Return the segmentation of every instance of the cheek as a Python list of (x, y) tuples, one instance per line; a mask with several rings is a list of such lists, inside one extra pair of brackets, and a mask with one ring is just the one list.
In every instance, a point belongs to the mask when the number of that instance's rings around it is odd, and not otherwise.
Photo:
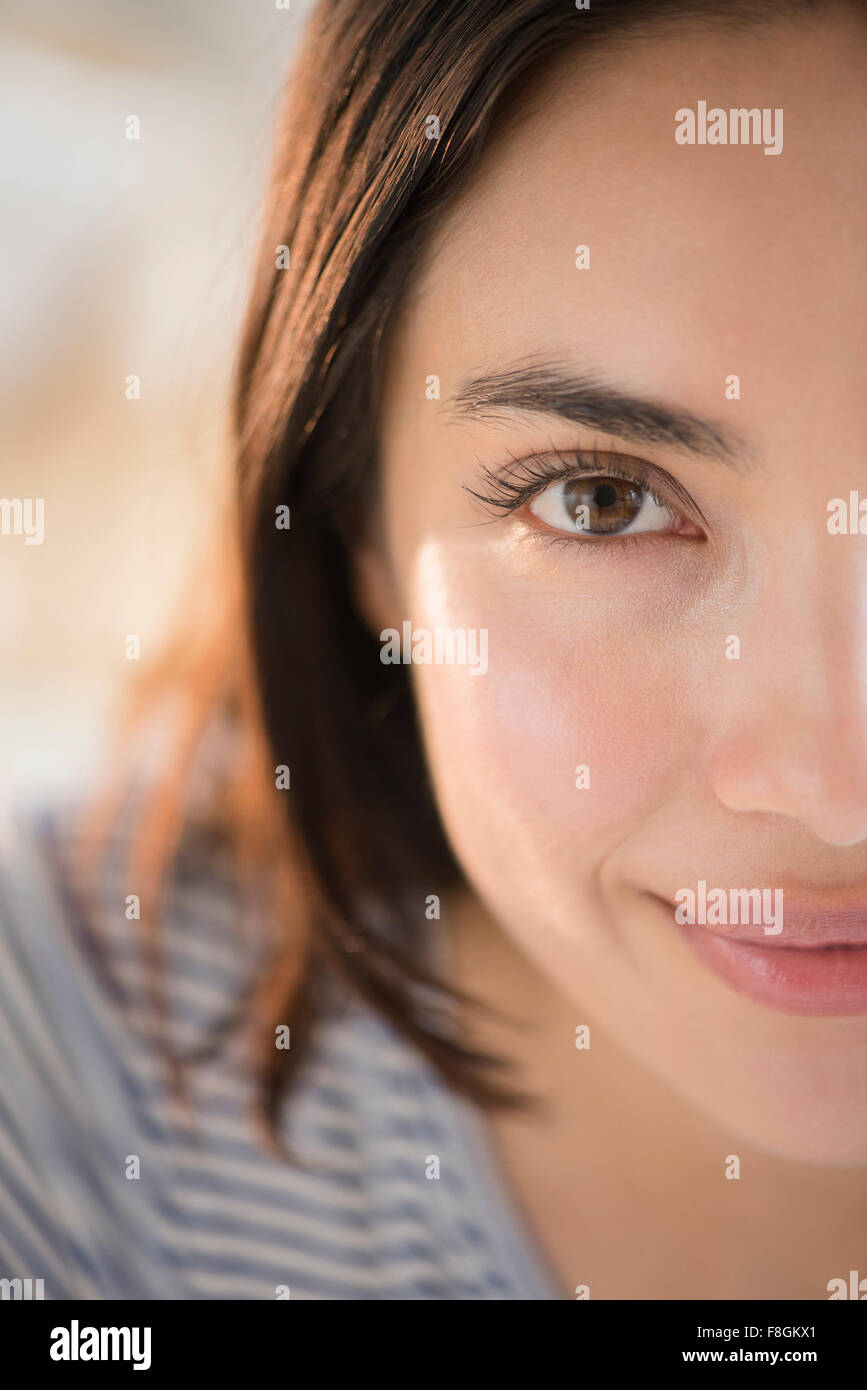
[[(487, 628), (487, 672), (478, 675), (459, 665), (417, 665), (414, 674), (428, 755), (442, 814), (457, 852), (478, 887), (534, 896), (544, 889), (549, 906), (575, 909), (574, 895), (625, 839), (645, 826), (654, 809), (671, 798), (690, 759), (691, 732), (672, 699), (671, 661), (666, 660), (658, 630), (624, 620), (625, 605), (612, 578), (610, 596), (602, 596), (597, 573), (592, 599), (584, 603), (558, 581), (557, 591), (476, 560), (450, 557), (429, 547), (414, 573), (410, 610), (415, 626)], [(582, 561), (576, 561), (572, 579), (577, 593)]]

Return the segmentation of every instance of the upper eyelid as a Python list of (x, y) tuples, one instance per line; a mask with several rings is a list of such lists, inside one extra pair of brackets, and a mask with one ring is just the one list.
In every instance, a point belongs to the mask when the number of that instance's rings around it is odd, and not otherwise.
[[(653, 494), (659, 492), (664, 495), (656, 500), (668, 505), (668, 497), (672, 497), (691, 515), (707, 525), (707, 520), (697, 503), (677, 479), (657, 465), (614, 450), (578, 449), (563, 452), (554, 448), (521, 457), (511, 455), (511, 462), (498, 468), (482, 467), (482, 473), (493, 489), (500, 488), (500, 499), (485, 497), (470, 487), (465, 487), (469, 493), (483, 503), (500, 505), (508, 514), (558, 479), (608, 473), (638, 482)], [(515, 482), (523, 467), (526, 471), (527, 481), (523, 489)], [(534, 481), (527, 476), (534, 465), (539, 469)], [(506, 499), (510, 492), (514, 500), (511, 506)]]

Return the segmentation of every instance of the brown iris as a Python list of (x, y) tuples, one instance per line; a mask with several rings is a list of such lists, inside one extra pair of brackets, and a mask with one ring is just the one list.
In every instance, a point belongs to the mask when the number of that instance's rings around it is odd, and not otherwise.
[(578, 529), (591, 534), (608, 534), (624, 529), (636, 518), (645, 500), (645, 489), (632, 482), (608, 476), (578, 478), (565, 485), (563, 491), (563, 504)]

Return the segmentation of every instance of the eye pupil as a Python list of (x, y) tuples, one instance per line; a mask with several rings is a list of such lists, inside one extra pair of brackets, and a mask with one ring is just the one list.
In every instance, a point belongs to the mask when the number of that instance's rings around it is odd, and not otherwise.
[(617, 493), (615, 489), (611, 484), (606, 482), (598, 485), (594, 491), (594, 501), (597, 506), (604, 509), (609, 508), (615, 504), (617, 500)]

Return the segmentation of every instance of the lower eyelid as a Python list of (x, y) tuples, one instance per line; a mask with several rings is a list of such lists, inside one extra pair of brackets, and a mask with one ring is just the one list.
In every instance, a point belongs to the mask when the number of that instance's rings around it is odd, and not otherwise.
[(615, 552), (621, 555), (626, 550), (641, 543), (645, 548), (671, 538), (664, 533), (645, 532), (618, 534), (590, 539), (577, 535), (571, 536), (536, 527), (530, 528), (533, 532), (532, 540), (545, 546), (568, 546), (575, 552), (580, 551), (588, 558), (592, 555), (600, 559), (606, 551), (611, 559), (615, 559)]

